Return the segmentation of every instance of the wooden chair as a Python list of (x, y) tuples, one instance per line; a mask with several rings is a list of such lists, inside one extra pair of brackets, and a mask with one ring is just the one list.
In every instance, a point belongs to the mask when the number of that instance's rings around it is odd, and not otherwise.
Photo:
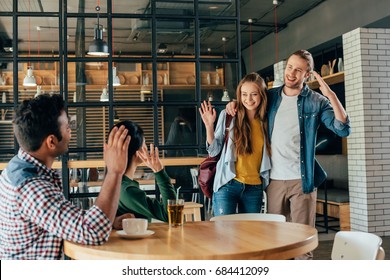
[(200, 208), (204, 207), (202, 206), (204, 205), (194, 202), (185, 202), (184, 205), (184, 217), (186, 222), (193, 221), (201, 221), (201, 213)]
[[(185, 202), (184, 205), (184, 209), (183, 211), (184, 215), (184, 219), (186, 222), (197, 221), (201, 221), (201, 215), (200, 210), (203, 206), (204, 205), (194, 202)], [(151, 223), (162, 223), (162, 221), (154, 219), (153, 220), (152, 218)]]
[(385, 252), (383, 248), (384, 247), (379, 247), (376, 258), (376, 260), (384, 260), (385, 258)]
[(273, 221), (286, 222), (286, 217), (283, 215), (276, 214), (256, 213), (240, 213), (238, 214), (233, 214), (217, 216), (211, 218), (210, 221), (232, 220), (255, 221)]
[(382, 239), (378, 236), (372, 233), (352, 231), (340, 231), (336, 233), (332, 249), (331, 258), (333, 260), (376, 260), (378, 255), (384, 258), (384, 251), (381, 247)]
[(263, 202), (262, 207), (260, 213), (267, 213), (267, 195), (265, 191), (263, 191)]
[[(193, 185), (193, 189), (197, 189), (195, 190), (199, 191), (198, 176), (198, 169), (196, 168), (190, 168), (190, 171), (192, 179)], [(198, 193), (193, 193), (192, 196), (192, 202), (198, 202)]]
[[(190, 171), (192, 179), (193, 185), (193, 189), (199, 189), (198, 176), (199, 173), (198, 168), (191, 168)], [(212, 203), (211, 199), (210, 199), (205, 196), (204, 199), (205, 199), (204, 202), (206, 210), (208, 214), (211, 214), (212, 210)], [(192, 202), (198, 202), (198, 193), (194, 193), (192, 197)]]

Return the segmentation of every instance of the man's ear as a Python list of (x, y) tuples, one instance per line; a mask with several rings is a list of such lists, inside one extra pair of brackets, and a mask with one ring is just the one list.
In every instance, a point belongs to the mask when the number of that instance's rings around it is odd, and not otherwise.
[(305, 81), (308, 81), (310, 77), (312, 72), (311, 71), (307, 71), (305, 75)]
[(45, 140), (46, 145), (48, 149), (53, 150), (55, 149), (58, 143), (58, 141), (57, 137), (52, 134), (48, 136), (47, 136)]

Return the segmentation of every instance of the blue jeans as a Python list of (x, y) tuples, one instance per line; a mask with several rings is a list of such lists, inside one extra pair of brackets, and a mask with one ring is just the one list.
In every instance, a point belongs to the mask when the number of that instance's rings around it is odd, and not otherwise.
[(262, 204), (263, 194), (263, 190), (262, 185), (252, 185), (244, 184), (233, 179), (223, 186), (216, 192), (213, 195), (213, 202), (214, 216), (224, 215), (238, 213), (260, 213)]

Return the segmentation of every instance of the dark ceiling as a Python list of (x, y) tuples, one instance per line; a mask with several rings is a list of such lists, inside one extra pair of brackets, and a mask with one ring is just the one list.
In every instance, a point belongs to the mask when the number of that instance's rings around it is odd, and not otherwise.
[[(297, 0), (291, 1), (253, 0), (241, 0), (239, 9), (240, 15), (241, 49), (244, 49), (276, 30), (280, 31), (296, 18), (301, 16), (324, 1), (322, 0)], [(18, 22), (18, 46), (19, 52), (44, 53), (58, 51), (58, 19), (47, 14), (41, 14), (58, 11), (58, 1), (48, 0), (18, 0), (20, 12), (36, 12), (38, 16), (28, 17), (21, 17)], [(113, 12), (130, 13), (130, 12), (140, 14), (140, 18), (122, 18), (113, 20), (113, 45), (115, 53), (142, 53), (151, 49), (151, 26), (150, 21), (141, 19), (143, 14), (150, 12), (150, 0), (144, 0), (130, 1), (126, 0), (114, 0)], [(171, 19), (157, 22), (157, 44), (164, 43), (168, 46), (168, 51), (177, 54), (190, 54), (194, 52), (194, 23), (186, 19), (186, 15), (194, 13), (193, 0), (165, 1), (156, 1), (156, 7), (162, 14), (167, 15)], [(236, 52), (237, 39), (235, 35), (235, 25), (230, 21), (203, 20), (200, 24), (199, 29), (201, 52), (222, 53)], [(199, 0), (199, 14), (206, 16), (222, 15), (227, 16), (233, 16), (236, 9), (234, 0)], [(85, 0), (85, 5), (84, 13), (92, 13), (85, 18), (84, 24), (81, 28), (85, 34), (85, 46), (93, 39), (93, 27), (97, 20), (95, 8), (97, 0)], [(12, 17), (0, 17), (0, 47), (9, 47), (12, 42)], [(67, 22), (68, 51), (73, 52), (75, 48), (76, 32), (79, 22), (74, 18), (70, 17)], [(68, 12), (76, 14), (80, 11), (80, 0), (68, 0)], [(12, 11), (12, 0), (0, 0), (0, 12)], [(105, 28), (107, 24), (105, 14), (107, 10), (106, 1), (101, 1), (101, 13), (100, 22)], [(103, 37), (108, 38), (105, 32)]]

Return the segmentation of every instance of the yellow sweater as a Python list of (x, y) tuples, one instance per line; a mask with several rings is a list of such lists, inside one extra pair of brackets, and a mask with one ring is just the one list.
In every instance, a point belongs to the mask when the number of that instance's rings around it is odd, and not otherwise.
[(259, 119), (255, 119), (250, 122), (251, 134), (252, 154), (238, 155), (236, 165), (236, 180), (242, 183), (253, 185), (261, 184), (262, 182), (260, 176), (260, 169), (263, 152), (264, 138), (262, 129), (261, 124)]

